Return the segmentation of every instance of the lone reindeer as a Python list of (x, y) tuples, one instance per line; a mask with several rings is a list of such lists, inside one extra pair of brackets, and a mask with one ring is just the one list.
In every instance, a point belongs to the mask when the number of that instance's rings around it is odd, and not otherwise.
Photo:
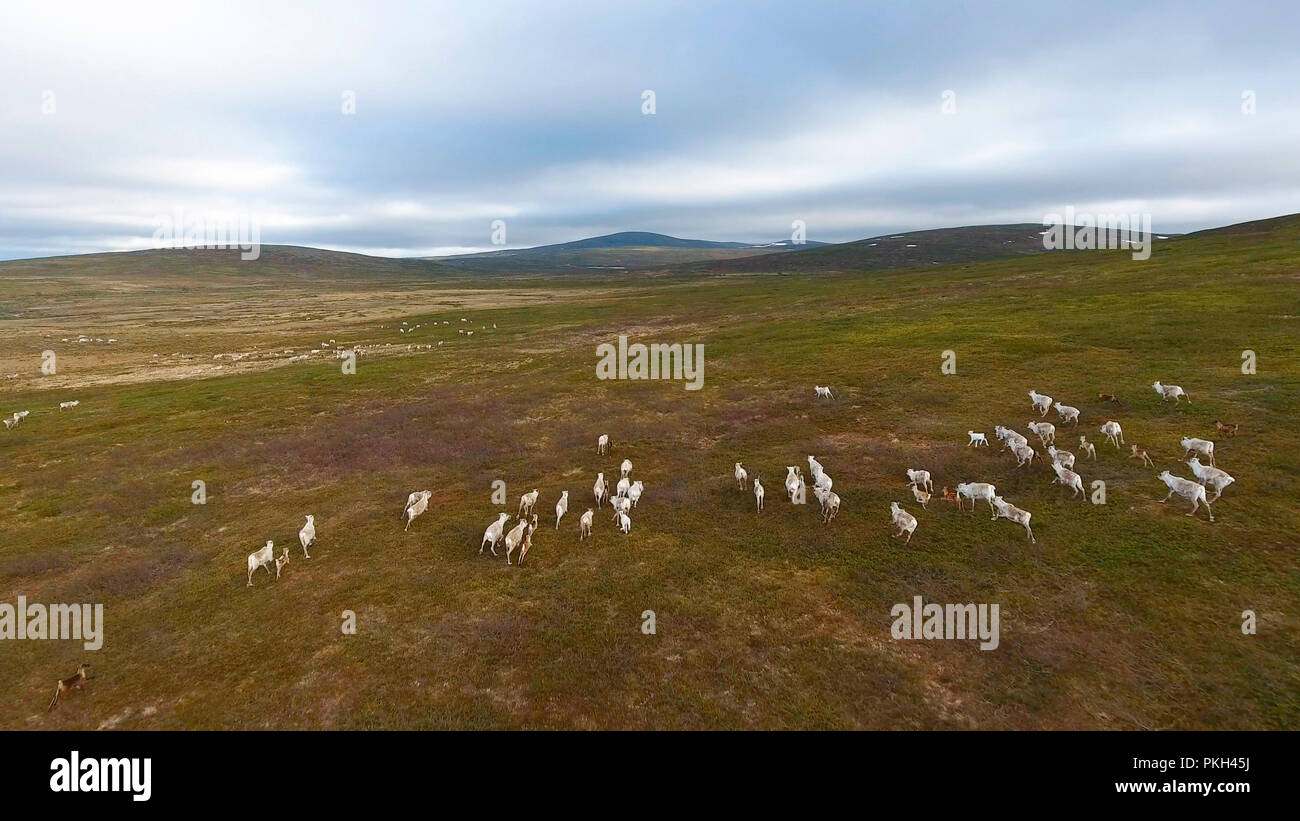
[(87, 671), (91, 665), (84, 663), (77, 668), (76, 673), (72, 676), (58, 680), (56, 691), (46, 711), (51, 711), (56, 705), (61, 695), (69, 693), (74, 689), (81, 689), (89, 679)]

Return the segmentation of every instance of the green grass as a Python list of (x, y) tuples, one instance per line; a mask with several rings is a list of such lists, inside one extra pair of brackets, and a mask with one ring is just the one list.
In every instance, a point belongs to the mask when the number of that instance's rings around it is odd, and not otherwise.
[[(205, 259), (202, 275), (187, 277), (186, 257), (114, 257), (108, 282), (97, 261), (0, 264), (5, 345), (2, 411), (33, 410), (20, 429), (0, 435), (0, 601), (103, 602), (107, 621), (104, 649), (88, 654), (75, 642), (0, 643), (0, 728), (1295, 728), (1300, 725), (1300, 645), (1297, 628), (1300, 466), (1300, 221), (1291, 218), (1258, 230), (1167, 240), (1146, 263), (1119, 253), (1084, 252), (905, 271), (717, 278), (453, 279), (328, 256), (240, 268)], [(1078, 406), (1099, 458), (1079, 472), (1107, 482), (1107, 506), (1069, 500), (1042, 467), (1018, 470), (1008, 456), (965, 448), (966, 429), (1025, 428), (1031, 387)], [(151, 379), (152, 353), (193, 355), (310, 345), (327, 338), (395, 347), (360, 359), (356, 376), (343, 376), (333, 359), (240, 370), (204, 379)], [(706, 388), (687, 393), (678, 382), (597, 382), (595, 346), (625, 332), (640, 341), (706, 345)], [(983, 653), (971, 642), (891, 642), (890, 608), (919, 594), (927, 601), (1000, 603), (1001, 647)], [(1161, 500), (1160, 468), (1180, 473), (1178, 437), (1213, 436), (1215, 418), (1242, 423), (1241, 436), (1219, 442), (1219, 464), (1236, 476), (1209, 522)], [(984, 479), (1033, 515), (1036, 546), (1013, 524), (912, 502), (902, 471), (925, 466), (939, 486)], [(542, 524), (523, 568), (476, 555), (496, 477), (507, 481), (511, 513), (521, 492), (540, 487)], [(648, 486), (627, 538), (598, 514), (594, 544), (576, 539), (596, 470), (611, 475), (625, 456)], [(844, 507), (833, 524), (782, 500), (783, 469), (812, 453), (828, 467)], [(245, 588), (245, 556), (268, 539), (296, 548), (282, 580)], [(1158, 461), (1154, 471), (1103, 445), (1097, 427), (1111, 416)], [(54, 681), (88, 657), (97, 677), (86, 690), (44, 715)], [(405, 535), (397, 518), (407, 492), (429, 487), (435, 504)], [(890, 540), (889, 501), (915, 512), (921, 523), (909, 547)], [(768, 487), (762, 516), (730, 477), (738, 459)], [(55, 390), (33, 373), (45, 345), (65, 356)], [(1155, 378), (1185, 386), (1194, 404), (1165, 407), (1149, 385)], [(72, 348), (57, 339), (78, 332), (120, 336), (119, 348)], [(303, 560), (295, 535), (305, 513), (315, 513), (320, 541)], [(566, 487), (571, 510), (557, 536), (551, 511)], [(834, 385), (839, 401), (815, 403), (812, 385)], [(1240, 352), (1257, 351), (1258, 374), (1240, 374)], [(189, 504), (193, 479), (207, 482), (208, 504)], [(1241, 635), (1240, 613), (1258, 613), (1258, 635)], [(957, 352), (958, 374), (940, 375), (941, 352)], [(356, 611), (358, 635), (340, 633), (342, 610)], [(656, 611), (657, 635), (641, 634), (641, 611)], [(481, 329), (471, 341), (456, 334), (463, 316)], [(615, 440), (611, 456), (594, 454), (600, 432)], [(408, 339), (395, 330), (402, 320), (427, 324)], [(1097, 403), (1099, 390), (1121, 395), (1119, 409)], [(63, 398), (82, 399), (76, 411), (57, 411)], [(416, 353), (403, 344), (446, 342)]]

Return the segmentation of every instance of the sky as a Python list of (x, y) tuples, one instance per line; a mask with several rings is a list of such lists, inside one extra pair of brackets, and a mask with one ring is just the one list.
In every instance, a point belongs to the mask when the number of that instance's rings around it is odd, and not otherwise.
[(788, 239), (797, 220), (810, 240), (838, 242), (893, 232), (960, 225), (1043, 221), (1049, 213), (1149, 213), (1157, 231), (1174, 233), (1300, 211), (1300, 2), (1091, 2), (1060, 7), (1040, 2), (562, 2), (101, 2), (0, 4), (0, 259), (156, 247), (167, 223), (256, 224), (262, 243), (303, 245), (392, 256), (424, 256), (561, 242), (624, 230), (654, 231), (690, 238), (758, 242)]

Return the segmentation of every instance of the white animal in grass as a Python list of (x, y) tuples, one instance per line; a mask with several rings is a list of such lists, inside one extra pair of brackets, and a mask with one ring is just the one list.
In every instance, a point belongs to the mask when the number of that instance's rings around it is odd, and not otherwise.
[(1022, 435), (1011, 429), (999, 425), (995, 427), (995, 437), (1004, 442), (1003, 449), (1007, 449), (1012, 443), (1018, 441), (1023, 444), (1027, 444), (1027, 439)]
[(518, 516), (522, 517), (530, 514), (538, 498), (539, 494), (538, 488), (532, 491), (522, 494), (520, 498), (519, 508), (517, 514)]
[(520, 518), (515, 526), (506, 535), (504, 540), (506, 552), (507, 564), (512, 564), (511, 556), (514, 551), (522, 545), (528, 523), (524, 519)]
[(814, 456), (810, 455), (807, 458), (807, 462), (809, 467), (810, 475), (815, 478), (825, 471), (820, 462), (818, 462)]
[(1031, 543), (1037, 543), (1030, 526), (1031, 513), (1006, 502), (1001, 496), (995, 496), (993, 500), (995, 511), (993, 518), (994, 522), (999, 517), (1007, 519), (1023, 526)]
[(1194, 504), (1192, 510), (1185, 515), (1193, 517), (1201, 504), (1205, 506), (1210, 522), (1214, 521), (1209, 501), (1207, 497), (1205, 486), (1193, 481), (1172, 475), (1169, 471), (1165, 469), (1157, 478), (1164, 482), (1169, 489), (1169, 494), (1160, 502), (1165, 503), (1175, 494)]
[(739, 489), (744, 490), (748, 489), (747, 484), (748, 477), (747, 472), (743, 467), (741, 462), (737, 462), (735, 465), (734, 475), (738, 483)]
[(1196, 456), (1187, 461), (1195, 476), (1208, 487), (1212, 487), (1215, 491), (1214, 498), (1207, 501), (1217, 501), (1225, 488), (1233, 483), (1235, 479), (1225, 471), (1216, 467), (1203, 465)]
[(1080, 412), (1078, 408), (1062, 404), (1058, 401), (1053, 404), (1059, 415), (1059, 421), (1063, 424), (1069, 422), (1073, 422), (1077, 427)]
[(561, 520), (567, 511), (568, 507), (568, 491), (564, 490), (555, 508), (556, 518), (556, 530), (558, 531)]
[(1067, 468), (1072, 469), (1075, 463), (1075, 457), (1073, 453), (1066, 451), (1057, 449), (1053, 446), (1048, 446), (1048, 453), (1054, 463), (1058, 463)]
[(1188, 457), (1195, 453), (1199, 456), (1207, 457), (1212, 467), (1215, 463), (1214, 458), (1214, 444), (1212, 441), (1196, 438), (1184, 437), (1179, 441), (1185, 451), (1184, 458)]
[(1013, 454), (1017, 460), (1017, 467), (1022, 467), (1031, 463), (1037, 453), (1027, 444), (1022, 444), (1018, 442), (1012, 444), (1011, 449)]
[(505, 522), (509, 519), (509, 514), (504, 512), (500, 512), (497, 520), (489, 525), (485, 530), (479, 553), (481, 554), (485, 545), (491, 548), (492, 555), (498, 555), (495, 549), (496, 544), (502, 540)]
[(73, 400), (69, 401), (60, 402), (59, 406), (60, 410), (65, 409), (73, 408), (79, 405), (79, 400)]
[(597, 452), (599, 455), (603, 455), (609, 450), (610, 440), (608, 434), (602, 434), (598, 437)]
[(263, 548), (248, 555), (247, 567), (248, 571), (248, 582), (247, 586), (253, 586), (251, 579), (254, 572), (260, 567), (266, 569), (269, 575), (271, 571), (268, 565), (274, 561), (274, 547), (273, 542), (268, 540)]
[(18, 426), (20, 420), (17, 418), (6, 418), (2, 420), (6, 429), (12, 429)]
[(1055, 430), (1055, 426), (1050, 423), (1044, 422), (1029, 422), (1027, 426), (1029, 430), (1037, 435), (1044, 446), (1054, 443)]
[(833, 485), (833, 481), (829, 474), (821, 470), (817, 475), (814, 482), (814, 486), (823, 490), (824, 491), (830, 491)]
[(1185, 392), (1182, 387), (1175, 385), (1164, 385), (1159, 381), (1155, 381), (1152, 386), (1155, 391), (1160, 395), (1164, 401), (1173, 401), (1177, 404), (1181, 398), (1185, 398), (1190, 405), (1190, 398)]
[(602, 501), (607, 501), (609, 497), (609, 491), (608, 486), (605, 480), (603, 472), (600, 472), (593, 488), (593, 492), (595, 496), (597, 507), (601, 506)]
[(593, 514), (593, 509), (587, 509), (580, 518), (580, 541), (592, 536)]
[(833, 399), (835, 398), (829, 386), (815, 386), (816, 397), (819, 398)]
[(989, 445), (985, 433), (972, 431), (968, 430), (969, 441), (967, 446), (982, 446), (986, 447)]
[(633, 468), (633, 464), (630, 460), (625, 458), (620, 465), (621, 476), (625, 478), (628, 477)]
[(30, 414), (30, 411), (26, 410), (14, 413), (14, 418), (19, 420), (24, 419)]
[(911, 486), (911, 490), (915, 499), (924, 509), (928, 509), (928, 502), (932, 495), (931, 493), (926, 492), (915, 486)]
[(631, 485), (631, 479), (625, 476), (617, 483), (615, 495), (618, 496), (627, 496)]
[(1052, 407), (1053, 401), (1052, 397), (1046, 395), (1038, 394), (1035, 390), (1031, 390), (1028, 394), (1034, 407), (1039, 410), (1041, 416), (1046, 416)]
[(917, 524), (916, 518), (900, 507), (897, 502), (891, 502), (890, 510), (892, 519), (894, 526), (898, 528), (898, 532), (893, 534), (893, 538), (898, 538), (905, 532), (907, 536), (905, 544), (910, 543), (910, 539), (915, 531)]
[(1079, 446), (1081, 451), (1088, 454), (1089, 458), (1096, 460), (1095, 446), (1086, 440), (1086, 436), (1079, 436)]
[(1053, 463), (1052, 467), (1057, 476), (1052, 483), (1058, 483), (1075, 491), (1072, 497), (1073, 499), (1083, 492), (1083, 486), (1082, 479), (1078, 474), (1059, 463)]
[(761, 512), (763, 508), (764, 496), (765, 492), (758, 475), (756, 474), (754, 478), (753, 486), (753, 490), (756, 500), (757, 512)]
[(813, 492), (821, 506), (823, 523), (827, 523), (837, 515), (840, 507), (840, 497), (830, 490), (816, 487), (814, 487)]
[(976, 482), (978, 483), (959, 483), (956, 487), (959, 509), (963, 508), (962, 497), (970, 499), (972, 503), (972, 513), (974, 510), (976, 500), (981, 499), (987, 501), (992, 512), (993, 508), (992, 500), (996, 493), (996, 487), (988, 483)]
[(410, 525), (416, 517), (424, 513), (427, 509), (429, 500), (431, 496), (431, 491), (427, 490), (412, 493), (408, 499), (408, 503), (404, 511), (404, 516), (406, 520), (406, 525), (404, 531), (409, 530)]
[(630, 533), (631, 525), (631, 521), (626, 512), (620, 512), (618, 515), (618, 526), (620, 531), (625, 534)]
[(625, 496), (616, 496), (610, 501), (614, 511), (613, 521), (618, 521), (619, 515), (630, 512), (631, 506), (631, 500)]
[(787, 495), (790, 499), (793, 502), (802, 484), (802, 477), (797, 466), (787, 466), (788, 473), (785, 482), (785, 487)]
[(910, 485), (922, 487), (928, 491), (933, 493), (933, 485), (931, 476), (928, 470), (918, 469), (907, 469), (906, 472)]
[(316, 530), (314, 524), (314, 515), (309, 514), (305, 516), (305, 523), (299, 532), (299, 539), (305, 558), (311, 558), (307, 551), (308, 547), (314, 543), (316, 539)]
[(1106, 438), (1110, 442), (1118, 449), (1124, 443), (1122, 429), (1119, 423), (1112, 420), (1105, 423), (1099, 430)]
[(632, 508), (636, 508), (637, 505), (644, 491), (644, 485), (642, 481), (638, 480), (632, 484), (628, 492), (628, 497), (631, 502)]

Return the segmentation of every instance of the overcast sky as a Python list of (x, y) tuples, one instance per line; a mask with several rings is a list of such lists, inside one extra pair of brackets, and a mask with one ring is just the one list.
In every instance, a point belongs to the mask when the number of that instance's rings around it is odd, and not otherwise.
[[(530, 246), (625, 230), (647, 230), (694, 238), (759, 242), (789, 237), (794, 219), (806, 222), (808, 239), (835, 242), (897, 231), (969, 224), (1040, 221), (1051, 211), (1149, 212), (1158, 231), (1175, 232), (1300, 211), (1300, 2), (1091, 2), (1063, 7), (1041, 2), (585, 2), (367, 2), (69, 3), (33, 0), (0, 4), (0, 259), (151, 247), (159, 218), (256, 221), (263, 241), (407, 256), (491, 249), (492, 221), (505, 220), (508, 247)], [(654, 91), (655, 114), (642, 114), (646, 90)], [(1242, 113), (1245, 91), (1254, 92), (1255, 114)], [(355, 94), (355, 114), (343, 114), (345, 91)], [(955, 112), (943, 112), (945, 90), (955, 94)]]

